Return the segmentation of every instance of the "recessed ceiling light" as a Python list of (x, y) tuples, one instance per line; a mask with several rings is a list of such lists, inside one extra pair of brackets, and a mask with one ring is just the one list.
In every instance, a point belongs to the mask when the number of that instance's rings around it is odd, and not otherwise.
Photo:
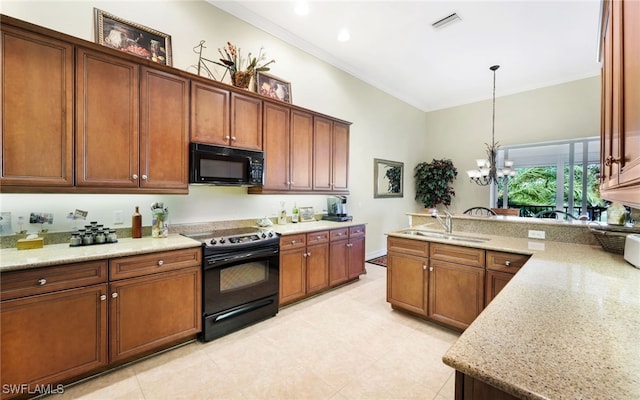
[(339, 32), (338, 36), (338, 40), (341, 42), (345, 42), (350, 40), (350, 34), (348, 30), (349, 29), (344, 28)]
[(301, 15), (301, 16), (309, 14), (309, 6), (307, 1), (303, 0), (299, 0), (296, 4), (294, 11), (297, 15)]
[(431, 24), (434, 29), (440, 29), (451, 24), (462, 20), (458, 14), (457, 13), (453, 13), (449, 15)]

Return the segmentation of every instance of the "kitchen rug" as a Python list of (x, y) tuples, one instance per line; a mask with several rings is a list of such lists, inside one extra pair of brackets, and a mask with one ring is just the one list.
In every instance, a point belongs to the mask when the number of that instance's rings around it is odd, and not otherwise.
[(387, 257), (388, 256), (384, 255), (367, 261), (365, 262), (370, 263), (381, 266), (386, 267)]

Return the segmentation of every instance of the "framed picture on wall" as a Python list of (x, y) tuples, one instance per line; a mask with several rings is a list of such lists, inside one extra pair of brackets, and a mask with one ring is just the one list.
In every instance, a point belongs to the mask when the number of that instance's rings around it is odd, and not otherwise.
[(256, 76), (256, 85), (258, 93), (264, 96), (282, 101), (287, 103), (291, 103), (291, 84), (279, 78), (269, 74), (261, 72), (258, 72)]
[(95, 26), (95, 37), (96, 43), (144, 58), (162, 64), (172, 66), (171, 47), (171, 36), (136, 23), (130, 22), (101, 10), (94, 8)]

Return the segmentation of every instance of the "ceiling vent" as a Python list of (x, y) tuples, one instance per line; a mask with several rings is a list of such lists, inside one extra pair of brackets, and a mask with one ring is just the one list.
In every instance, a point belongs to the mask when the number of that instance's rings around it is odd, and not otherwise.
[(458, 21), (462, 21), (460, 17), (457, 13), (453, 13), (449, 15), (433, 23), (432, 22), (432, 27), (437, 30), (437, 29), (441, 29), (453, 23)]

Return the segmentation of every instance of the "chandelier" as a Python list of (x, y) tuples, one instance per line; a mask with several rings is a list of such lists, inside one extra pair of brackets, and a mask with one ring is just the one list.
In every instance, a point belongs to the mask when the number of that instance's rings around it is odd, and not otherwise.
[(496, 71), (499, 67), (499, 65), (490, 66), (490, 70), (493, 71), (493, 103), (492, 126), (492, 140), (491, 145), (485, 143), (487, 147), (487, 159), (476, 159), (477, 169), (467, 171), (470, 181), (484, 187), (492, 183), (497, 183), (501, 180), (506, 181), (511, 177), (515, 176), (516, 172), (513, 168), (513, 161), (505, 159), (503, 168), (497, 168), (497, 151), (499, 147), (499, 143), (495, 142), (495, 79)]

